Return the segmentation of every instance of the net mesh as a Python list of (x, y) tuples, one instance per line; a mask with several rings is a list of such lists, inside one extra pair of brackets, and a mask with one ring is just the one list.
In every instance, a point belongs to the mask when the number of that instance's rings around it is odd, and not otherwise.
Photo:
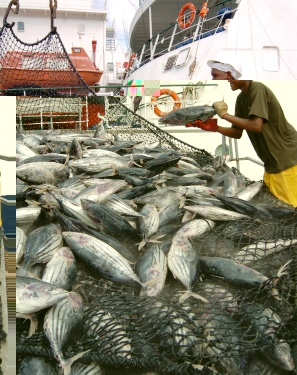
[[(165, 287), (157, 297), (140, 296), (140, 287), (108, 281), (86, 269), (82, 263), (78, 262), (77, 277), (74, 289), (83, 296), (85, 306), (84, 319), (63, 348), (65, 359), (89, 349), (80, 361), (86, 363), (95, 362), (106, 367), (109, 374), (141, 374), (148, 370), (166, 374), (274, 374), (293, 371), (292, 358), (296, 351), (296, 279), (297, 275), (296, 242), (297, 223), (295, 214), (291, 210), (288, 216), (284, 213), (282, 217), (268, 222), (251, 219), (221, 222), (202, 236), (191, 239), (191, 244), (200, 259), (199, 276), (192, 288), (192, 296), (185, 298), (185, 287), (168, 272)], [(22, 97), (23, 88), (17, 92), (17, 124), (20, 130), (19, 137), (23, 139), (29, 134), (43, 135), (48, 129), (54, 134), (74, 132), (93, 134), (89, 130), (101, 120), (111, 144), (121, 141), (144, 142), (148, 143), (159, 142), (159, 148), (179, 151), (181, 155), (193, 158), (203, 168), (215, 162), (212, 155), (202, 149), (198, 149), (179, 140), (128, 109), (123, 103), (123, 98), (88, 96), (93, 93), (83, 82), (72, 65), (57, 33), (51, 33), (41, 41), (33, 45), (27, 45), (18, 40), (11, 29), (2, 28), (0, 32), (1, 45), (6, 46), (1, 52), (2, 62), (8, 51), (23, 51), (27, 53), (52, 52), (59, 60), (61, 54), (69, 62), (71, 78), (71, 89), (59, 88), (50, 84), (38, 93), (39, 97), (35, 97), (36, 91)], [(29, 322), (17, 319), (17, 342), (18, 364), (25, 356), (30, 355), (52, 358), (53, 352), (42, 328), (44, 312), (40, 312), (38, 318), (40, 327), (37, 333), (28, 339)], [(243, 283), (231, 273), (244, 266), (261, 275), (262, 279), (253, 285), (249, 276)], [(288, 207), (274, 198), (264, 187), (253, 202), (258, 204), (266, 203), (277, 208)], [(171, 244), (173, 232), (183, 224), (179, 215), (175, 222), (167, 225), (161, 242)], [(6, 81), (8, 77), (2, 68), (1, 79), (2, 89), (8, 90), (11, 86)], [(229, 261), (230, 272), (222, 276), (219, 271), (224, 261)], [(204, 257), (214, 257), (219, 263), (209, 268)], [(13, 88), (18, 90), (19, 81), (17, 70), (10, 79), (14, 80)], [(134, 242), (129, 244), (129, 248), (138, 257), (138, 244)], [(39, 82), (35, 65), (32, 82)], [(122, 152), (128, 155), (132, 148), (126, 145)], [(228, 171), (228, 167), (222, 166), (221, 172)], [(246, 178), (246, 184), (252, 183)]]
[(56, 31), (52, 31), (40, 41), (32, 44), (25, 43), (18, 38), (14, 33), (13, 28), (4, 26), (0, 31), (0, 44), (1, 48), (0, 55), (0, 86), (2, 95), (10, 95), (15, 96), (19, 95), (36, 96), (70, 96), (87, 95), (94, 92), (85, 82), (81, 77), (67, 53), (59, 35)]

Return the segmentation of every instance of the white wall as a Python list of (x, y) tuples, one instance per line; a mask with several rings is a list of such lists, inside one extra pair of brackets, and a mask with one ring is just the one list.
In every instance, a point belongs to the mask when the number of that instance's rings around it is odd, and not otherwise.
[[(0, 154), (6, 156), (15, 157), (16, 153), (16, 102), (15, 97), (0, 97)], [(15, 161), (4, 161), (0, 159), (1, 181), (1, 195), (16, 195), (16, 165)]]

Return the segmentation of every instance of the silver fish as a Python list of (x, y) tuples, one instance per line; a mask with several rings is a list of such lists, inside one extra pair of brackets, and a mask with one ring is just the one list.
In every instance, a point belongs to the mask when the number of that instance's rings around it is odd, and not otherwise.
[(161, 123), (175, 125), (180, 125), (189, 123), (198, 120), (204, 121), (216, 115), (215, 109), (211, 106), (194, 106), (192, 107), (184, 108), (169, 112), (168, 114), (160, 118), (159, 121)]
[(36, 312), (46, 308), (53, 305), (60, 300), (68, 296), (69, 292), (63, 289), (37, 279), (25, 277), (16, 277), (16, 312), (23, 314), (28, 314)]
[(149, 239), (152, 236), (157, 233), (159, 225), (159, 214), (157, 208), (152, 204), (147, 204), (143, 206), (143, 207), (140, 211), (141, 216), (137, 218), (137, 227), (141, 236), (145, 239)]
[(249, 219), (249, 216), (232, 211), (217, 207), (209, 206), (195, 205), (191, 205), (193, 206), (184, 206), (185, 209), (193, 213), (197, 213), (198, 214), (206, 219), (208, 219), (216, 221), (228, 221), (232, 220)]
[(30, 163), (21, 165), (16, 168), (16, 174), (19, 179), (30, 184), (34, 184), (38, 185), (39, 184), (48, 183), (52, 184), (56, 186), (60, 183), (68, 179), (69, 177), (69, 168), (66, 166), (59, 163), (51, 162), (46, 162), (40, 163), (34, 162)]
[(199, 261), (198, 257), (189, 240), (185, 237), (173, 237), (172, 244), (168, 254), (168, 266), (174, 277), (178, 279), (190, 292), (192, 284), (197, 278), (199, 273)]
[(157, 296), (162, 290), (165, 284), (165, 280), (167, 275), (167, 259), (164, 253), (160, 248), (158, 244), (153, 244), (146, 249), (146, 250), (139, 258), (136, 263), (136, 272), (141, 282), (147, 286), (141, 290), (141, 295), (150, 296)]
[(98, 173), (111, 168), (127, 167), (127, 163), (123, 163), (119, 158), (107, 156), (101, 156), (99, 157), (83, 158), (78, 160), (72, 161), (69, 162), (69, 166), (78, 170), (82, 172), (93, 173)]
[(63, 196), (57, 194), (53, 194), (54, 196), (58, 201), (62, 207), (64, 212), (66, 213), (87, 225), (95, 229), (97, 229), (97, 228), (93, 221), (88, 217), (80, 203), (74, 201), (63, 197)]
[(27, 157), (35, 156), (36, 155), (34, 151), (33, 151), (27, 146), (22, 142), (18, 141), (16, 143), (16, 153), (19, 154), (23, 155)]
[(114, 350), (117, 354), (119, 356), (126, 358), (131, 358), (131, 340), (128, 336), (124, 325), (109, 312), (101, 308), (96, 311), (94, 311), (87, 315), (85, 319), (85, 323), (87, 335), (91, 338), (95, 338), (97, 340), (99, 336), (102, 348), (107, 350), (110, 349)]
[(105, 201), (111, 195), (122, 189), (128, 185), (123, 181), (110, 181), (105, 183), (86, 188), (86, 189), (82, 190), (74, 199), (74, 201), (78, 202), (82, 199), (86, 199), (91, 200), (94, 202), (98, 202), (99, 203)]
[(67, 247), (63, 247), (56, 251), (50, 260), (47, 264), (43, 273), (42, 280), (49, 283), (57, 286), (66, 290), (70, 290), (76, 276), (76, 262), (73, 254), (71, 250)]
[(57, 364), (53, 360), (49, 360), (44, 357), (26, 356), (22, 361), (20, 366), (18, 375), (33, 375), (31, 374), (38, 375), (57, 375), (59, 374), (59, 370)]
[(109, 279), (121, 282), (136, 282), (142, 286), (142, 284), (135, 273), (133, 271), (128, 261), (109, 245), (106, 243), (87, 234), (71, 232), (63, 232), (63, 236), (67, 244), (71, 249), (81, 260), (89, 265), (93, 269), (99, 272)]
[(186, 238), (198, 237), (215, 227), (215, 222), (211, 220), (203, 219), (195, 219), (188, 222), (183, 226), (176, 232), (175, 237), (188, 237)]
[(266, 241), (258, 241), (258, 242), (244, 247), (235, 255), (234, 259), (244, 264), (249, 264), (253, 262), (280, 251), (297, 243), (297, 239), (290, 239), (286, 240), (282, 239)]
[(63, 243), (63, 239), (61, 229), (59, 225), (51, 224), (46, 225), (36, 229), (28, 235), (28, 236), (24, 252), (24, 260), (23, 264), (24, 268), (30, 269), (34, 264), (39, 263), (44, 263), (48, 262), (56, 251), (61, 248)]
[(64, 375), (70, 375), (71, 371), (71, 366), (73, 362), (83, 356), (86, 352), (82, 352), (71, 358), (65, 359), (62, 350), (64, 344), (68, 339), (73, 330), (83, 319), (83, 301), (81, 296), (76, 292), (70, 292), (68, 296), (57, 303), (46, 312), (44, 319), (43, 329), (49, 341), (55, 357), (58, 361), (63, 370)]
[(21, 260), (23, 256), (26, 242), (27, 241), (27, 237), (25, 233), (21, 228), (17, 227), (16, 228), (16, 263), (20, 263)]
[(237, 192), (236, 197), (241, 199), (249, 201), (254, 197), (256, 196), (259, 191), (260, 191), (264, 184), (261, 182), (255, 182), (246, 187), (238, 193)]

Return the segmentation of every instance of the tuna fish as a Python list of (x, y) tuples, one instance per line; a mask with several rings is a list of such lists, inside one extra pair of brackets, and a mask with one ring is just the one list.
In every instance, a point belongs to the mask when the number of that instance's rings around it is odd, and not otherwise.
[(101, 348), (109, 353), (111, 350), (116, 352), (118, 356), (126, 358), (131, 358), (131, 340), (128, 336), (124, 325), (116, 318), (109, 312), (104, 310), (99, 307), (98, 311), (93, 311), (90, 313), (86, 313), (85, 324), (88, 336), (96, 340), (100, 339)]
[(136, 264), (136, 272), (141, 282), (147, 286), (141, 290), (141, 295), (152, 296), (157, 296), (162, 290), (164, 286), (167, 273), (167, 259), (163, 252), (160, 248), (158, 244), (153, 244), (146, 249), (146, 250), (139, 258)]
[(26, 243), (27, 239), (27, 237), (25, 233), (21, 228), (17, 227), (16, 228), (16, 263), (20, 263), (21, 260), (23, 256)]
[(253, 269), (244, 265), (239, 264), (232, 260), (224, 258), (218, 257), (200, 257), (199, 260), (200, 260), (201, 268), (206, 274), (217, 277), (223, 278), (227, 282), (238, 287), (243, 287), (250, 288), (258, 286), (263, 283), (268, 281), (268, 277)]
[(193, 106), (195, 107), (184, 108), (169, 112), (168, 114), (160, 118), (159, 122), (161, 123), (173, 125), (182, 125), (193, 122), (196, 120), (205, 121), (210, 118), (216, 115), (215, 109), (211, 106)]
[(32, 232), (28, 236), (24, 252), (24, 260), (23, 264), (24, 268), (30, 269), (34, 264), (39, 263), (44, 263), (48, 262), (57, 250), (62, 247), (63, 241), (60, 225), (51, 224), (46, 225), (36, 229)]
[(68, 179), (69, 177), (69, 168), (59, 163), (51, 162), (44, 162), (42, 163), (34, 162), (32, 163), (24, 164), (17, 167), (16, 172), (17, 177), (21, 180), (30, 184), (37, 184), (35, 185), (46, 183), (52, 184), (56, 186), (60, 183)]
[(18, 375), (46, 375), (44, 374), (51, 375), (59, 375), (59, 370), (57, 365), (53, 360), (49, 360), (44, 357), (26, 356), (21, 362)]
[(294, 371), (295, 366), (290, 345), (283, 340), (279, 340), (278, 335), (278, 331), (282, 323), (281, 319), (275, 311), (268, 307), (265, 307), (255, 303), (241, 303), (237, 318), (245, 330), (245, 334), (249, 340), (255, 340), (255, 345), (261, 345), (261, 352), (270, 363), (286, 371)]
[(192, 206), (185, 206), (184, 208), (190, 212), (198, 214), (206, 219), (208, 219), (216, 221), (227, 221), (234, 220), (247, 219), (250, 217), (249, 216), (232, 211), (217, 207), (210, 206), (194, 205)]
[(292, 239), (288, 240), (278, 239), (280, 240), (263, 241), (259, 241), (256, 243), (243, 247), (240, 251), (235, 254), (235, 260), (240, 262), (243, 264), (249, 264), (254, 262), (267, 256), (283, 250), (297, 243), (297, 239)]
[(42, 280), (49, 283), (57, 286), (66, 290), (71, 290), (72, 285), (74, 282), (76, 275), (76, 262), (73, 254), (70, 249), (66, 247), (62, 247), (55, 253), (47, 264), (43, 273)]
[(36, 312), (46, 308), (53, 305), (60, 300), (68, 296), (69, 292), (61, 288), (59, 288), (51, 284), (36, 279), (25, 277), (16, 277), (16, 312), (23, 314), (28, 314)]
[(87, 351), (82, 352), (71, 358), (65, 360), (62, 350), (64, 343), (68, 340), (74, 329), (83, 319), (83, 301), (81, 296), (75, 292), (70, 292), (68, 296), (57, 303), (45, 313), (43, 328), (52, 348), (55, 357), (58, 361), (63, 370), (64, 375), (71, 375), (71, 366), (74, 361), (82, 357)]
[(91, 201), (86, 199), (82, 199), (81, 202), (83, 209), (93, 222), (95, 226), (107, 233), (115, 236), (116, 238), (120, 239), (128, 235), (137, 238), (138, 236), (137, 232), (126, 219), (121, 216), (114, 211), (103, 205), (98, 203), (95, 203)]
[(168, 254), (168, 266), (174, 277), (181, 281), (184, 286), (190, 291), (193, 283), (199, 276), (199, 261), (198, 257), (189, 240), (185, 237), (173, 237), (172, 244), (170, 250)]
[(128, 261), (124, 258), (114, 249), (109, 245), (102, 241), (86, 234), (70, 232), (63, 232), (63, 236), (67, 244), (76, 255), (92, 269), (100, 273), (108, 279), (120, 282), (136, 282), (142, 286), (142, 284), (132, 269)]

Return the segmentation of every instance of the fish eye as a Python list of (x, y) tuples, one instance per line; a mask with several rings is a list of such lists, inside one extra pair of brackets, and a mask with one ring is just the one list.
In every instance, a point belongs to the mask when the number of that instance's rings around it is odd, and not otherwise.
[(34, 299), (35, 298), (38, 298), (38, 293), (35, 291), (33, 294)]
[(282, 354), (287, 354), (287, 348), (283, 346), (282, 345), (279, 349), (279, 352)]

